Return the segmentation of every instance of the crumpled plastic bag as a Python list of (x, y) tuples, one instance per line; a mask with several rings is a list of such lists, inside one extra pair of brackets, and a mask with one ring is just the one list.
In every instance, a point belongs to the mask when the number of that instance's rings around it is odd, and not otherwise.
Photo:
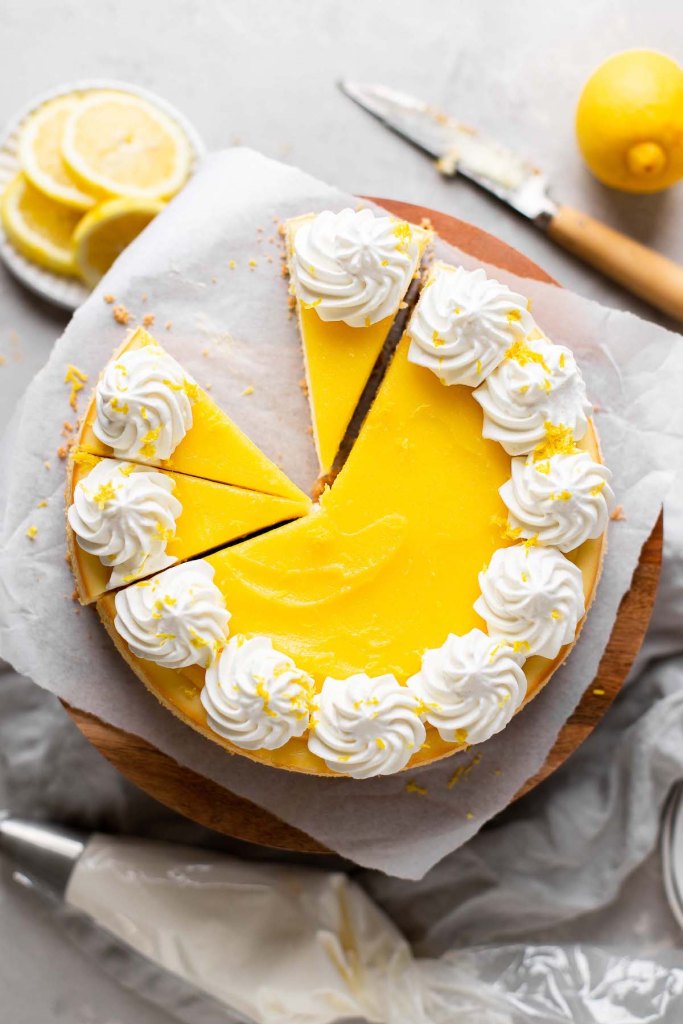
[[(67, 893), (68, 909), (58, 911), (68, 934), (121, 982), (186, 1024), (325, 1024), (369, 1021), (397, 1024), (677, 1024), (683, 1019), (683, 953), (668, 952), (657, 962), (585, 946), (504, 946), (447, 953), (439, 959), (414, 958), (405, 939), (367, 895), (344, 874), (286, 865), (250, 863), (188, 847), (95, 836), (71, 879)], [(107, 929), (94, 928), (83, 913)]]

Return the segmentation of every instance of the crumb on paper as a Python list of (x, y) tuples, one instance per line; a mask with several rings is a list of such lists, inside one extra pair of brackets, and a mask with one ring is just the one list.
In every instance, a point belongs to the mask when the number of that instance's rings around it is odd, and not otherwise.
[(235, 260), (231, 259), (230, 261), (229, 259), (228, 265), (229, 269), (233, 270), (235, 269), (237, 265)]
[(32, 525), (27, 528), (26, 533), (26, 537), (32, 541), (36, 538), (38, 531), (38, 526)]
[(285, 237), (286, 233), (286, 225), (280, 222), (279, 221), (277, 231), (278, 229), (278, 233), (281, 237)]
[(268, 254), (267, 256), (266, 254), (266, 261), (271, 264), (274, 262), (272, 255)]
[(57, 448), (56, 453), (60, 460), (66, 460), (68, 453), (68, 445), (62, 445)]
[(210, 353), (208, 347), (205, 347), (205, 348), (201, 350), (201, 354), (204, 358), (208, 358)]
[(253, 394), (255, 389), (253, 385), (247, 385), (249, 386), (245, 387), (241, 393), (242, 396), (249, 396)]
[(46, 460), (43, 464), (45, 469), (49, 471), (51, 468), (51, 464), (50, 462)]
[(4, 355), (0, 354), (0, 366), (4, 365), (6, 362), (6, 358)]
[(427, 216), (423, 216), (420, 221), (420, 227), (426, 230), (433, 230), (433, 225), (430, 218)]
[(115, 302), (115, 298), (112, 294), (108, 293), (103, 296), (103, 298), (104, 302), (108, 304), (114, 304)]
[(141, 297), (141, 301), (142, 303), (146, 303), (148, 300), (148, 295), (147, 293), (143, 293)]
[(132, 318), (131, 312), (122, 304), (116, 304), (112, 310), (113, 317), (116, 322), (122, 325), (128, 325)]
[(77, 588), (74, 588), (71, 595), (71, 600), (75, 602), (79, 602), (79, 597)]
[(606, 692), (604, 688), (597, 687), (592, 689), (592, 693), (597, 696), (604, 696)]
[(153, 326), (155, 319), (155, 314), (150, 312), (143, 315), (142, 322), (143, 327), (147, 328)]
[(614, 521), (625, 521), (626, 517), (623, 510), (623, 506), (619, 504), (615, 507), (610, 516), (610, 519)]
[(411, 794), (416, 794), (422, 796), (426, 796), (428, 791), (426, 787), (419, 784), (413, 779), (407, 782), (405, 786), (405, 792)]
[(78, 393), (84, 386), (88, 379), (88, 375), (72, 364), (68, 364), (65, 372), (64, 382), (71, 385), (69, 400), (69, 405), (75, 412), (77, 408), (77, 397)]
[(257, 260), (253, 258), (248, 261), (248, 265), (251, 270), (253, 270), (257, 268), (258, 264)]
[(164, 327), (166, 331), (170, 331), (172, 330), (173, 324), (171, 320), (168, 320), (164, 325)]
[(36, 509), (37, 508), (39, 509), (47, 507), (48, 503), (49, 502), (45, 499), (42, 500), (37, 503)]
[(593, 403), (593, 412), (598, 413), (602, 411), (602, 406), (598, 403)]
[(309, 424), (306, 428), (306, 432), (310, 435), (312, 436), (313, 434), (313, 429), (311, 425)]
[(305, 378), (301, 378), (298, 382), (298, 385), (304, 395), (308, 397), (309, 391), (308, 384)]
[(259, 233), (261, 233), (265, 230), (264, 229), (262, 225), (258, 225), (255, 230)]

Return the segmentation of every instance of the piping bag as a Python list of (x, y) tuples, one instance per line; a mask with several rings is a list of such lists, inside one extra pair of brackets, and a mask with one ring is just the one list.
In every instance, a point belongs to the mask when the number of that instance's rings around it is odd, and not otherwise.
[[(82, 833), (18, 819), (0, 811), (0, 853), (12, 861), (15, 877), (56, 901), (60, 915), (72, 915), (91, 929), (75, 940), (123, 982), (188, 1024), (375, 1024), (529, 1024), (679, 1024), (683, 1017), (683, 967), (584, 946), (516, 945), (451, 952), (438, 959), (416, 959), (398, 929), (355, 883), (341, 873), (297, 866), (247, 862), (222, 854), (173, 844)], [(136, 952), (120, 954), (124, 944)], [(127, 956), (133, 966), (121, 967)]]

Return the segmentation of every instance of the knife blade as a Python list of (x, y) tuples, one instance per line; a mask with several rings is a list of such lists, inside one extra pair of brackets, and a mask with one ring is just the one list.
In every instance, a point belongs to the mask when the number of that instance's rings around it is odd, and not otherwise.
[(342, 80), (339, 84), (342, 92), (392, 130), (435, 159), (440, 172), (448, 176), (460, 173), (511, 206), (532, 221), (542, 221), (552, 217), (556, 211), (556, 205), (548, 194), (546, 177), (536, 166), (490, 138), (422, 101), (385, 86)]
[(494, 140), (423, 101), (386, 86), (343, 79), (338, 84), (343, 93), (393, 131), (433, 158), (440, 173), (451, 177), (461, 174), (524, 216), (565, 249), (675, 319), (683, 322), (683, 266), (590, 217), (551, 198), (545, 174), (534, 164)]

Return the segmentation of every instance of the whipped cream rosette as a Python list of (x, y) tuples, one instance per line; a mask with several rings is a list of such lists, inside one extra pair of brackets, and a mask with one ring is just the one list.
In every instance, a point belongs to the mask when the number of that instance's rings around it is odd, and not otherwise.
[(172, 565), (176, 560), (166, 554), (166, 546), (176, 529), (176, 521), (182, 511), (181, 503), (173, 496), (174, 480), (163, 473), (130, 463), (102, 460), (96, 464), (85, 479), (79, 481), (74, 490), (74, 500), (68, 511), (68, 521), (81, 548), (88, 553), (98, 557), (104, 565), (112, 568), (109, 584), (113, 589), (144, 575), (155, 573)]
[(527, 682), (523, 669), (524, 655), (509, 643), (487, 635), (477, 628), (462, 636), (450, 635), (441, 647), (427, 650), (423, 656), (420, 671), (408, 680), (407, 684), (420, 701), (423, 719), (436, 728), (443, 741), (469, 745), (481, 743), (504, 728), (520, 706), (526, 694)]
[(538, 337), (531, 336), (515, 342), (506, 353), (503, 360), (473, 394), (484, 411), (483, 436), (500, 443), (509, 455), (521, 455), (529, 452), (544, 440), (547, 423), (565, 426), (578, 441), (585, 435), (592, 407), (587, 398), (584, 381), (572, 352), (564, 346), (554, 344), (538, 332)]
[(477, 387), (501, 361), (514, 341), (530, 332), (536, 326), (527, 309), (527, 300), (496, 280), (489, 278), (481, 267), (473, 271), (437, 264), (432, 270), (412, 315), (407, 331), (411, 341), (408, 358), (412, 362), (432, 370), (443, 383), (449, 385), (458, 384)]
[(489, 635), (509, 641), (520, 651), (528, 656), (539, 655), (549, 659), (555, 658), (563, 646), (574, 640), (577, 627), (585, 611), (582, 571), (557, 549), (520, 544), (495, 551), (488, 566), (479, 576), (481, 595), (474, 604), (474, 609), (486, 622)]
[(208, 667), (222, 649), (227, 639), (229, 616), (222, 593), (213, 582), (214, 570), (204, 559), (173, 566), (149, 580), (129, 586), (115, 594), (116, 616), (114, 622), (115, 629), (135, 656), (152, 661), (161, 666), (177, 669), (192, 665)]
[(96, 417), (92, 430), (101, 442), (111, 447), (117, 457), (141, 460), (167, 460), (192, 426), (192, 395), (195, 385), (175, 359), (155, 344), (149, 344), (123, 352), (117, 359), (108, 365), (96, 388)]
[(499, 491), (509, 511), (509, 526), (525, 538), (535, 537), (539, 544), (556, 547), (563, 552), (572, 551), (587, 540), (597, 538), (606, 530), (615, 499), (610, 484), (611, 474), (608, 468), (592, 459), (586, 452), (578, 451), (568, 454), (556, 454), (544, 459), (531, 454), (525, 459), (513, 459), (511, 465), (511, 478)]
[(410, 689), (400, 685), (393, 675), (387, 674), (373, 678), (360, 673), (345, 679), (327, 678), (314, 702), (308, 744), (312, 753), (323, 759), (330, 770), (359, 779), (396, 773), (405, 767), (411, 757), (424, 743), (426, 736), (425, 728), (418, 714), (418, 701)]
[(207, 671), (201, 700), (207, 715), (207, 723), (212, 730), (236, 746), (246, 750), (265, 749), (272, 750), (281, 747), (291, 739), (305, 734), (309, 721), (309, 706), (313, 691), (313, 679), (298, 669), (290, 657), (273, 649), (271, 639), (261, 636), (249, 638), (237, 634), (231, 638)]
[(365, 327), (393, 315), (416, 269), (420, 249), (408, 225), (389, 216), (377, 215), (368, 209), (360, 210), (345, 209), (340, 212), (324, 211), (300, 227), (293, 241), (292, 275), (296, 293), (302, 302), (314, 307), (322, 321), (342, 321), (352, 327)]

